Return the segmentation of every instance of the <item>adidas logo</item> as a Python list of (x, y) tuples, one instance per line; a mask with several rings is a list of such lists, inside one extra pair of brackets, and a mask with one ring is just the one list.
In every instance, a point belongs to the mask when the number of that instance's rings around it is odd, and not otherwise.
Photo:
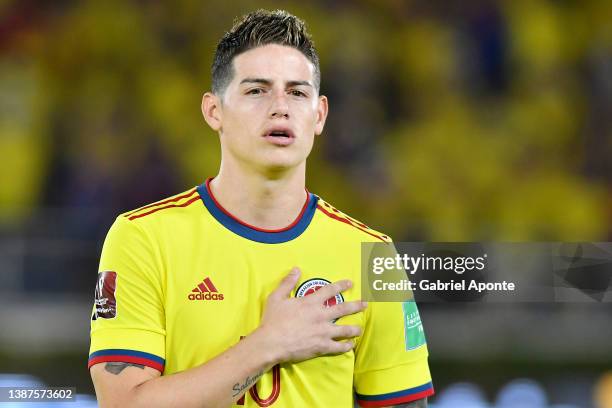
[(188, 300), (223, 300), (225, 295), (218, 293), (217, 289), (212, 282), (208, 276), (200, 283), (196, 286), (188, 296)]

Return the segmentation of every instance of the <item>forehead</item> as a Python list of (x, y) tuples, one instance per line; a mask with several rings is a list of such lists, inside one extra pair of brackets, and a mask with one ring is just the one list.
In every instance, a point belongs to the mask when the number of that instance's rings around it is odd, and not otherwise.
[(313, 84), (314, 72), (314, 65), (300, 51), (292, 47), (274, 44), (269, 44), (251, 49), (235, 57), (233, 61), (235, 74), (233, 80), (239, 82), (245, 78), (265, 78), (280, 81), (291, 81), (296, 80), (309, 81)]

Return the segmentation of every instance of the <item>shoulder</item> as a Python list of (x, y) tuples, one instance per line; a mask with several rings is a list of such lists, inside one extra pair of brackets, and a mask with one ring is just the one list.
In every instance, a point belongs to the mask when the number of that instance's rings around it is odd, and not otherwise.
[(115, 219), (107, 234), (105, 241), (105, 246), (111, 247), (138, 248), (150, 248), (160, 241), (173, 239), (184, 234), (185, 226), (192, 224), (194, 219), (201, 214), (196, 203), (201, 200), (196, 186), (186, 191), (120, 214)]
[(144, 236), (163, 236), (181, 226), (188, 225), (200, 214), (197, 202), (202, 201), (196, 187), (160, 200), (129, 211), (124, 212), (118, 215), (115, 220), (109, 231), (109, 235), (123, 237), (129, 234), (134, 234)]
[(323, 222), (327, 223), (332, 228), (336, 228), (344, 234), (352, 234), (362, 241), (385, 242), (392, 242), (391, 238), (386, 234), (373, 229), (368, 226), (364, 223), (351, 217), (338, 209), (318, 196), (317, 195), (318, 201), (316, 210)]
[(119, 215), (118, 218), (127, 221), (131, 221), (140, 220), (145, 218), (150, 219), (154, 219), (179, 212), (200, 200), (200, 196), (196, 186), (188, 190), (163, 199), (150, 204), (145, 205), (136, 209), (125, 212)]

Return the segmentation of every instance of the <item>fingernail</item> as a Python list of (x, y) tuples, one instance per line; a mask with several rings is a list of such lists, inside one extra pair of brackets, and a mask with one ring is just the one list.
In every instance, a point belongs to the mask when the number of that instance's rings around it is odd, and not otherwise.
[(367, 308), (368, 304), (368, 303), (367, 301), (363, 301), (361, 302), (363, 307), (366, 308)]
[(348, 280), (346, 282), (347, 289), (348, 288), (352, 287), (352, 281)]
[(295, 276), (299, 274), (299, 269), (296, 267), (295, 267), (291, 270), (290, 275)]

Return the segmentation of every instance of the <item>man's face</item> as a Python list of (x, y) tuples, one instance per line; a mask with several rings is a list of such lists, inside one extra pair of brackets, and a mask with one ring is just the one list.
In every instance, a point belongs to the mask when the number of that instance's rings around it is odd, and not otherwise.
[(218, 125), (214, 126), (207, 117), (208, 124), (220, 131), (223, 160), (240, 166), (258, 171), (271, 172), (282, 171), (296, 167), (304, 163), (312, 148), (314, 137), (322, 132), (327, 112), (327, 101), (325, 97), (320, 97), (314, 86), (314, 66), (301, 52), (291, 47), (273, 44), (253, 48), (237, 56), (233, 60), (234, 76), (218, 103), (217, 109)]

